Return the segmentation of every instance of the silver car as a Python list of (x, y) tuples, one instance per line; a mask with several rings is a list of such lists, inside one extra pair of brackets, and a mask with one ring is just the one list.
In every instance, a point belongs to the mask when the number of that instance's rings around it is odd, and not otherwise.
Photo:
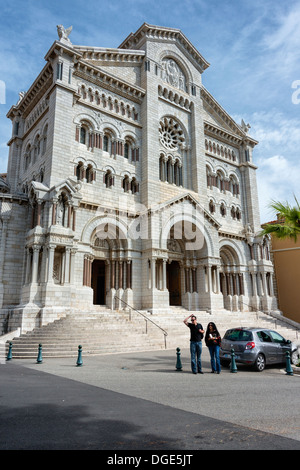
[(279, 363), (286, 363), (286, 352), (289, 351), (292, 365), (298, 363), (298, 354), (297, 345), (284, 338), (277, 332), (272, 330), (261, 328), (248, 328), (242, 327), (227, 330), (221, 342), (220, 355), (220, 361), (223, 366), (229, 366), (231, 359), (231, 350), (233, 347), (236, 363), (241, 363), (254, 366), (257, 371), (264, 371), (265, 365)]

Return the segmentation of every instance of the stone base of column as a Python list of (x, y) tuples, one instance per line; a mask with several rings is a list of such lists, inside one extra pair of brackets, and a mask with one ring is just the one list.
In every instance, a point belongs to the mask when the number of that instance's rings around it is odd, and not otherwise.
[(107, 294), (106, 297), (106, 303), (107, 307), (111, 310), (114, 310), (115, 308), (115, 300), (116, 290), (113, 288), (111, 288)]
[(255, 311), (260, 310), (260, 297), (257, 295), (251, 297), (250, 304), (251, 308)]
[(152, 313), (166, 312), (170, 311), (169, 298), (169, 291), (167, 290), (161, 290), (155, 289), (153, 290), (149, 290), (147, 294), (142, 298), (142, 309), (148, 310)]

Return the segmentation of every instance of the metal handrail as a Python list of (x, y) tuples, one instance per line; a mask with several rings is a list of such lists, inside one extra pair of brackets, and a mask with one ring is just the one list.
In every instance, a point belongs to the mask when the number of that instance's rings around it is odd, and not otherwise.
[(156, 323), (145, 315), (139, 311), (117, 296), (114, 297), (119, 300), (125, 304), (131, 309), (138, 313), (139, 315), (143, 316), (146, 322), (146, 334), (148, 333), (147, 330), (147, 321), (149, 321), (162, 331), (164, 335), (165, 348), (166, 350), (166, 338), (168, 335), (168, 333)]
[[(284, 323), (284, 324), (289, 326), (295, 330), (296, 334), (296, 338), (298, 339), (298, 333), (300, 330), (300, 329), (290, 323), (284, 318), (278, 318), (274, 316), (270, 313), (256, 308), (254, 311), (256, 313), (256, 317), (258, 320), (258, 313), (261, 313), (270, 317), (275, 320), (275, 327), (277, 330), (277, 321), (280, 322)], [(252, 309), (254, 307), (242, 301), (239, 302), (243, 304)]]

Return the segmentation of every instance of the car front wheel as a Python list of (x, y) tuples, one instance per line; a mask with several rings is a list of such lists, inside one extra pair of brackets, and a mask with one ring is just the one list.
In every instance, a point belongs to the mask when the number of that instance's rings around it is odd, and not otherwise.
[(265, 368), (265, 358), (263, 354), (259, 354), (256, 359), (256, 360), (254, 364), (255, 369), (260, 372), (264, 370)]

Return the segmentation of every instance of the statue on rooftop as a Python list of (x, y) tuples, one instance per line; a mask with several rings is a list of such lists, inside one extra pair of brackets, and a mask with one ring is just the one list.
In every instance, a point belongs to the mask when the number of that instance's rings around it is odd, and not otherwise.
[(63, 25), (57, 25), (57, 30), (60, 42), (71, 45), (71, 40), (70, 42), (69, 36), (72, 30), (72, 26), (68, 27), (70, 28), (65, 29)]

